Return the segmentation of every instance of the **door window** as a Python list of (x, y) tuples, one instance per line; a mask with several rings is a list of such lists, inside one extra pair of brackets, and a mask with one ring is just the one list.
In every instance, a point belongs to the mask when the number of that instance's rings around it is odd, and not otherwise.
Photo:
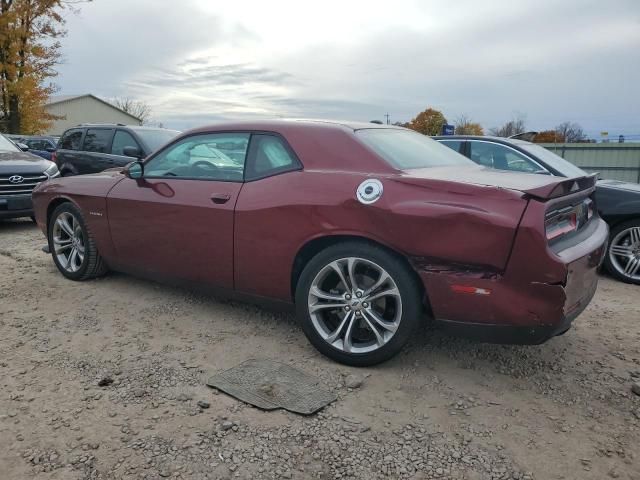
[(85, 137), (83, 150), (89, 152), (108, 153), (112, 135), (114, 130), (106, 129), (88, 129)]
[(134, 147), (141, 151), (141, 150), (137, 142), (132, 135), (125, 131), (117, 130), (114, 136), (111, 152), (114, 155), (118, 155), (122, 156), (125, 154), (123, 152), (125, 147)]
[(82, 129), (73, 129), (65, 132), (60, 141), (60, 148), (68, 150), (80, 150), (83, 131)]
[(242, 182), (243, 178), (245, 161), (250, 135), (246, 133), (220, 133), (218, 134), (196, 134), (185, 138), (176, 143), (169, 146), (160, 152), (145, 164), (145, 178), (170, 177)]
[(455, 151), (459, 153), (462, 153), (461, 149), (462, 149), (463, 142), (461, 141), (447, 140), (438, 140), (439, 142)]
[(274, 135), (254, 134), (251, 140), (251, 152), (246, 175), (247, 180), (261, 178), (283, 172), (299, 169), (301, 166), (296, 156), (280, 137)]
[(541, 172), (546, 170), (526, 156), (504, 145), (486, 142), (476, 141), (470, 141), (470, 157), (475, 163), (492, 168), (501, 170), (531, 173)]

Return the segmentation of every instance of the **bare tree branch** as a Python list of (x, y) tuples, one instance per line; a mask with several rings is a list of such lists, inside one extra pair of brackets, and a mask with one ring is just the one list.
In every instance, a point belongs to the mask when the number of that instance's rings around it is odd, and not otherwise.
[(147, 125), (151, 121), (152, 115), (152, 109), (150, 105), (142, 101), (137, 101), (127, 97), (116, 97), (110, 102), (118, 108), (141, 120), (142, 125)]

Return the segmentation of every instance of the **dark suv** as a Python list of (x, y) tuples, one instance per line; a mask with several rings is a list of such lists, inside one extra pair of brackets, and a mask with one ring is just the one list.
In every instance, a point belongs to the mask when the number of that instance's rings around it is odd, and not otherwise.
[(166, 129), (137, 126), (128, 126), (120, 124), (84, 124), (69, 129), (64, 132), (60, 139), (53, 159), (57, 164), (63, 176), (94, 173), (100, 172), (110, 168), (122, 167), (136, 159), (145, 157), (174, 138), (180, 132)]

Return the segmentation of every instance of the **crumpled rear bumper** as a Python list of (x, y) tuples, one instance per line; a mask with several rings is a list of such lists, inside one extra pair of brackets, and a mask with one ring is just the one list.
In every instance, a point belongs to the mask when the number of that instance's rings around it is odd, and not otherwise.
[[(535, 239), (524, 229), (518, 233), (507, 269), (503, 273), (456, 267), (448, 269), (434, 269), (424, 264), (413, 263), (427, 291), (433, 316), (436, 322), (457, 333), (495, 343), (538, 344), (569, 329), (573, 320), (586, 308), (596, 292), (598, 280), (597, 270), (603, 260), (607, 244), (608, 228), (605, 222), (597, 217), (581, 241), (559, 252), (553, 252), (541, 238)], [(459, 286), (475, 287), (478, 293), (463, 290)]]

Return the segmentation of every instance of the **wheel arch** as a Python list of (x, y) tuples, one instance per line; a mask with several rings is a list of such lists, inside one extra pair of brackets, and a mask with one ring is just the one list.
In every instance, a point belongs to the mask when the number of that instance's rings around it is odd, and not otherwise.
[(632, 221), (640, 221), (640, 213), (629, 213), (631, 214), (626, 214), (613, 216), (609, 216), (603, 219), (608, 225), (611, 231), (620, 225)]
[(47, 231), (48, 231), (50, 219), (52, 214), (56, 208), (60, 205), (64, 203), (71, 203), (78, 208), (81, 208), (70, 198), (65, 196), (61, 196), (55, 198), (51, 200), (47, 206), (46, 216), (47, 226)]
[(304, 268), (313, 257), (323, 250), (333, 245), (349, 241), (372, 245), (381, 248), (397, 258), (400, 262), (404, 264), (414, 279), (421, 293), (423, 300), (423, 309), (431, 316), (432, 312), (427, 292), (421, 279), (416, 271), (404, 255), (397, 250), (380, 242), (364, 236), (349, 234), (337, 234), (333, 235), (325, 235), (311, 239), (301, 246), (294, 258), (291, 270), (291, 277), (290, 281), (291, 297), (295, 300), (295, 291), (300, 277)]

